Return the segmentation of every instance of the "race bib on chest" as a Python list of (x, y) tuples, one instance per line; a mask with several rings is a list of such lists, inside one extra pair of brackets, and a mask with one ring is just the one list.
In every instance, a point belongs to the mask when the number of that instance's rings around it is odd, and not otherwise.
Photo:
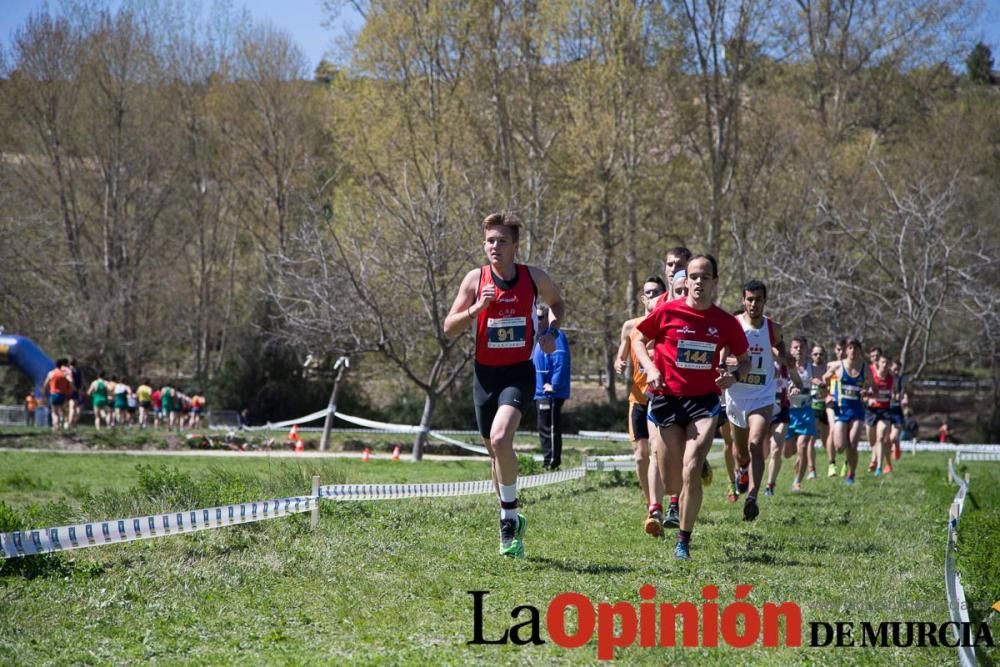
[(860, 387), (856, 385), (852, 385), (842, 384), (840, 390), (844, 398), (853, 400), (860, 398)]
[(766, 379), (766, 375), (753, 372), (751, 372), (744, 376), (738, 381), (742, 384), (757, 386), (760, 386), (764, 384)]
[(527, 317), (511, 317), (507, 318), (487, 318), (487, 332), (488, 336), (487, 347), (493, 349), (516, 348), (522, 348), (526, 346)]
[(690, 369), (712, 369), (715, 360), (716, 344), (689, 340), (677, 340), (677, 346), (676, 365), (679, 368)]

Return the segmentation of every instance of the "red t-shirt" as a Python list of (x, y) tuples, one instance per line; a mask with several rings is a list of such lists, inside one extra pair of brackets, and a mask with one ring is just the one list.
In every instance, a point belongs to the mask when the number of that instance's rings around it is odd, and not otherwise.
[(665, 387), (652, 393), (680, 396), (699, 396), (720, 392), (716, 382), (722, 348), (728, 348), (730, 355), (739, 356), (747, 352), (748, 342), (741, 326), (735, 317), (714, 305), (706, 310), (698, 310), (688, 306), (684, 299), (662, 302), (636, 327), (645, 336), (654, 341), (653, 361), (663, 377)]

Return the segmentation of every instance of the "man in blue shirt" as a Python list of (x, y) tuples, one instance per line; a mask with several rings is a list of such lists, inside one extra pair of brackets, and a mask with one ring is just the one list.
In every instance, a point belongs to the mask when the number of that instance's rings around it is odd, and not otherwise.
[[(537, 414), (537, 419), (545, 470), (557, 470), (561, 464), (562, 440), (560, 418), (563, 403), (570, 397), (570, 356), (569, 345), (566, 335), (561, 331), (550, 326), (547, 330), (555, 336), (555, 351), (551, 353), (544, 353), (536, 342), (532, 356), (536, 374), (535, 398)], [(548, 322), (548, 307), (540, 303), (536, 309), (537, 321)]]

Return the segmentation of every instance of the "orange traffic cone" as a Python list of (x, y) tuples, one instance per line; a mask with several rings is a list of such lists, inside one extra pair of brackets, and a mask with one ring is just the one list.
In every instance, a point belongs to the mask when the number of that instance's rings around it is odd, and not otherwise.
[(400, 446), (396, 445), (394, 448), (391, 459), (393, 461), (400, 461)]
[(297, 424), (292, 426), (288, 436), (288, 440), (295, 443), (295, 452), (299, 453), (304, 451), (304, 443), (298, 433), (299, 428)]
[(363, 452), (363, 454), (361, 459), (364, 463), (365, 462), (369, 461), (371, 457), (371, 453), (370, 448), (366, 447)]

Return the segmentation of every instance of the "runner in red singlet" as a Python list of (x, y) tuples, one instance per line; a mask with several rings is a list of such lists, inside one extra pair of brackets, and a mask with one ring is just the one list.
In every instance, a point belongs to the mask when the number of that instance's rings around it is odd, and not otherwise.
[[(525, 407), (533, 398), (535, 386), (535, 371), (531, 357), (536, 337), (543, 351), (550, 354), (555, 350), (554, 333), (560, 326), (565, 310), (559, 289), (543, 269), (515, 263), (521, 221), (511, 213), (494, 213), (483, 219), (484, 249), (489, 264), (469, 272), (464, 278), (443, 327), (445, 336), (454, 337), (473, 324), (475, 332), (474, 399), (479, 430), (491, 457), (491, 472), (500, 502), (500, 528), (501, 554), (516, 558), (524, 557), (523, 535), (527, 524), (526, 518), (517, 512), (517, 459), (513, 449), (513, 439)], [(549, 306), (548, 321), (535, 322), (535, 305), (536, 295)]]

